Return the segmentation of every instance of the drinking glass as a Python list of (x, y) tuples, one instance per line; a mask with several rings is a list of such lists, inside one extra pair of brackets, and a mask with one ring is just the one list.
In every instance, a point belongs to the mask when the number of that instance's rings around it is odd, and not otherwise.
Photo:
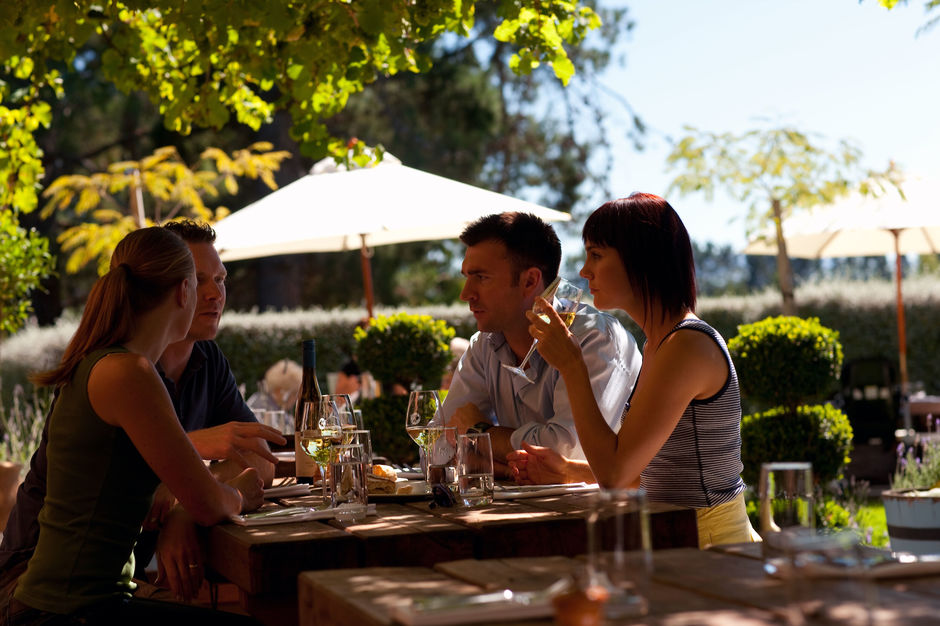
[[(566, 325), (570, 327), (574, 320), (584, 291), (561, 277), (557, 277), (541, 295), (546, 300), (552, 303), (554, 308)], [(503, 363), (502, 367), (534, 384), (534, 382), (525, 372), (526, 365), (537, 347), (538, 340), (534, 339), (529, 350), (518, 367)], [(537, 299), (533, 306), (532, 310), (546, 321), (550, 320)]]
[(285, 410), (269, 410), (266, 417), (268, 425), (269, 425), (279, 430), (282, 434), (287, 435), (293, 434), (293, 422), (292, 418)]
[(434, 390), (425, 391), (417, 390), (410, 393), (405, 420), (405, 430), (411, 438), (419, 447), (422, 453), (422, 469), (426, 474), (426, 461), (428, 450), (428, 441), (427, 428), (438, 415), (441, 404), (438, 392)]
[(316, 462), (321, 476), (322, 494), (325, 502), (329, 496), (328, 488), (327, 471), (330, 460), (330, 449), (333, 445), (342, 443), (342, 427), (338, 410), (335, 404), (329, 396), (321, 396), (320, 400), (304, 402), (303, 407), (300, 437), (302, 450)]
[(367, 469), (371, 467), (373, 458), (373, 453), (371, 441), (371, 431), (364, 429), (358, 429), (351, 431), (351, 439), (349, 443), (355, 445), (361, 445), (363, 448), (364, 461), (367, 467)]
[(448, 488), (456, 497), (457, 493), (457, 463), (456, 459), (457, 445), (457, 433), (455, 427), (446, 427), (430, 425), (426, 429), (426, 437), (427, 445), (425, 454), (427, 465), (426, 475), (429, 485), (441, 484)]
[[(840, 531), (821, 530), (792, 537), (787, 546), (791, 557), (787, 569), (777, 570), (776, 575), (786, 579), (788, 602), (785, 620), (791, 626), (795, 626), (810, 623), (832, 623), (873, 624), (873, 610), (877, 605), (877, 589), (867, 571), (873, 559), (860, 542), (859, 531), (848, 529)], [(812, 582), (820, 578), (842, 578), (838, 599), (822, 591)]]
[(342, 444), (346, 444), (351, 443), (351, 431), (360, 429), (360, 425), (356, 422), (354, 410), (347, 394), (331, 394), (322, 396), (333, 401), (337, 409), (343, 434)]
[(480, 506), (490, 504), (493, 499), (494, 477), (493, 457), (491, 441), (489, 433), (468, 433), (458, 436), (457, 451), (457, 474), (459, 495), (464, 505), (468, 507)]
[(813, 534), (815, 524), (812, 464), (807, 462), (777, 462), (762, 464), (759, 485), (759, 514), (765, 572), (775, 573), (778, 568), (792, 563), (794, 542)]
[(361, 521), (366, 517), (368, 499), (364, 453), (362, 445), (355, 444), (335, 445), (330, 448), (330, 482), (331, 504), (335, 511), (334, 515), (336, 520), (342, 522), (356, 522)]
[(644, 615), (648, 612), (648, 602), (641, 592), (648, 584), (652, 569), (652, 553), (646, 493), (644, 489), (612, 489), (599, 491), (591, 496), (587, 522), (588, 556), (586, 588), (600, 587), (606, 590), (608, 599), (604, 607), (605, 615), (609, 621)]

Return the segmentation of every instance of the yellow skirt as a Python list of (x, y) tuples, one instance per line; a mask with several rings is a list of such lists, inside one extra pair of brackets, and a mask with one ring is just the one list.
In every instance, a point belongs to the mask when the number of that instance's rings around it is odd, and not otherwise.
[(743, 492), (732, 500), (726, 503), (706, 508), (696, 509), (699, 543), (700, 549), (704, 549), (712, 545), (761, 541), (760, 535), (753, 529), (747, 516), (744, 496)]

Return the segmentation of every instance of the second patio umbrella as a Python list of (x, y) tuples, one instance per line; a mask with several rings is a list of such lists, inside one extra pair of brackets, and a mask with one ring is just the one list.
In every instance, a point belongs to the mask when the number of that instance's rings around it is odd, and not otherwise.
[[(907, 254), (940, 254), (940, 185), (928, 179), (914, 179), (902, 184), (903, 196), (893, 187), (878, 197), (851, 195), (832, 204), (812, 211), (805, 211), (784, 221), (784, 233), (788, 253), (791, 257), (810, 258), (895, 255), (895, 270), (900, 373), (902, 392), (906, 395), (909, 390), (906, 351), (906, 335), (902, 291), (902, 271), (901, 256)], [(745, 254), (768, 255), (776, 254), (776, 245), (769, 236), (752, 240), (744, 250)]]

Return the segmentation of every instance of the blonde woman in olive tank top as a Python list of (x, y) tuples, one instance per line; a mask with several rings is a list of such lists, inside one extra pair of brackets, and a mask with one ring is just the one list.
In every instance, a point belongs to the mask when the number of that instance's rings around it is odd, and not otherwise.
[(262, 504), (262, 487), (256, 469), (247, 470), (226, 484), (213, 478), (182, 429), (170, 399), (154, 365), (168, 344), (184, 338), (191, 324), (196, 302), (196, 279), (192, 255), (183, 240), (167, 229), (152, 227), (131, 232), (117, 245), (108, 271), (92, 288), (77, 330), (56, 369), (33, 376), (36, 384), (55, 386), (59, 396), (49, 418), (47, 492), (39, 518), (40, 531), (37, 546), (0, 620), (4, 624), (55, 623), (125, 623), (132, 624), (203, 623), (231, 623), (231, 616), (195, 607), (132, 598), (133, 549), (159, 480), (165, 484), (198, 524), (209, 525)]

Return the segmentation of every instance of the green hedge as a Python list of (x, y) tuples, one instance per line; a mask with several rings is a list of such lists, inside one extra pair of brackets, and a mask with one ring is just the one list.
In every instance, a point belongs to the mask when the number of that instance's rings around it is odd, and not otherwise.
[[(219, 342), (232, 364), (237, 380), (245, 384), (247, 393), (252, 393), (267, 367), (281, 358), (301, 359), (300, 340), (310, 336), (317, 337), (318, 367), (321, 383), (325, 385), (327, 372), (336, 371), (354, 350), (353, 329), (366, 313), (362, 309), (332, 311), (312, 310), (277, 313), (237, 312), (227, 311), (223, 316)], [(897, 360), (897, 326), (893, 284), (889, 282), (832, 282), (797, 288), (798, 316), (817, 317), (824, 326), (839, 332), (846, 362), (864, 356), (884, 356)], [(927, 393), (940, 394), (940, 360), (934, 355), (940, 343), (940, 325), (935, 321), (940, 307), (940, 279), (914, 278), (905, 282), (908, 360), (911, 381), (921, 381)], [(26, 375), (31, 371), (49, 367), (57, 362), (76, 325), (74, 314), (51, 328), (26, 327), (0, 344), (0, 372), (2, 400), (9, 405), (9, 395), (16, 384), (26, 385)], [(728, 340), (737, 335), (737, 326), (780, 314), (780, 296), (773, 291), (747, 296), (704, 298), (699, 301), (698, 313)], [(464, 303), (449, 306), (415, 307), (408, 312), (426, 314), (446, 321), (456, 329), (457, 336), (470, 337), (475, 330), (475, 322)], [(622, 314), (617, 315), (640, 342), (643, 338), (637, 327)], [(375, 314), (393, 314), (401, 309), (379, 308)]]

